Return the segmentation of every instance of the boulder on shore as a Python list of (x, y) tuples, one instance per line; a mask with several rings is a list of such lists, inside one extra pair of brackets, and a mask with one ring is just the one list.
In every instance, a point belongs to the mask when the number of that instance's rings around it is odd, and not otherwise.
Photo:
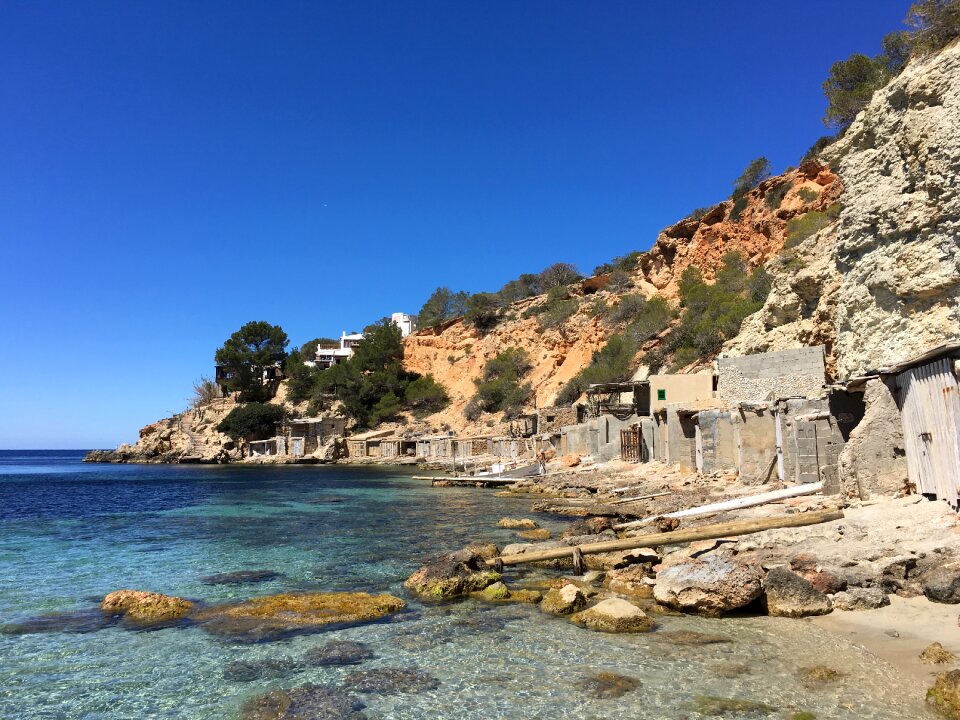
[(854, 611), (876, 609), (890, 604), (889, 598), (880, 588), (866, 588), (854, 587), (842, 592), (836, 593), (832, 599), (833, 608), (837, 610)]
[(645, 563), (611, 571), (605, 575), (605, 585), (612, 592), (621, 594), (641, 599), (648, 599), (653, 597), (653, 584), (647, 581), (652, 577), (649, 565)]
[(832, 610), (831, 601), (827, 596), (816, 589), (807, 580), (785, 568), (773, 568), (767, 575), (765, 582), (766, 603), (769, 615), (774, 616), (795, 618), (827, 614)]
[(169, 623), (183, 618), (193, 610), (193, 603), (182, 598), (145, 591), (123, 589), (111, 593), (104, 597), (100, 605), (102, 611), (111, 615), (119, 615), (124, 622), (145, 626)]
[(960, 720), (960, 670), (954, 670), (949, 672), (939, 673), (936, 677), (935, 684), (928, 690), (926, 698), (928, 703), (943, 716), (951, 720)]
[(955, 654), (944, 648), (942, 644), (938, 642), (934, 642), (925, 648), (921, 653), (919, 657), (920, 661), (925, 664), (945, 664), (954, 662), (958, 659)]
[(602, 601), (595, 606), (571, 616), (571, 621), (594, 631), (613, 633), (630, 633), (647, 632), (652, 629), (653, 624), (649, 617), (640, 608), (625, 600), (618, 598), (612, 598)]
[(653, 596), (659, 603), (678, 610), (709, 616), (719, 616), (745, 606), (757, 599), (762, 593), (762, 572), (758, 567), (715, 556), (707, 556), (701, 559), (691, 559), (663, 570), (658, 574)]
[(941, 566), (932, 569), (924, 576), (922, 586), (924, 595), (932, 601), (941, 603), (954, 604), (960, 603), (960, 566)]
[(586, 599), (581, 589), (577, 586), (571, 583), (558, 588), (553, 588), (548, 591), (540, 604), (540, 609), (548, 613), (556, 615), (565, 615), (577, 612), (585, 607)]
[(422, 567), (412, 574), (405, 582), (405, 587), (421, 597), (440, 600), (464, 597), (473, 592), (481, 591), (502, 579), (500, 574), (489, 569), (485, 561), (498, 556), (496, 545), (473, 545), (456, 552), (440, 556), (437, 560)]

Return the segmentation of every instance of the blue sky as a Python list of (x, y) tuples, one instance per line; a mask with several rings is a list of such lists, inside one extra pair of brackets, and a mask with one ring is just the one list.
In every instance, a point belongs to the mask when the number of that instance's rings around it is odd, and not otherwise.
[(560, 260), (587, 270), (616, 255), (649, 248), (659, 230), (695, 208), (724, 198), (747, 161), (763, 153), (779, 170), (794, 163), (823, 131), (821, 84), (831, 63), (854, 52), (877, 53), (882, 34), (898, 27), (909, 3), (877, 0), (718, 3), (572, 2), (52, 2), (12, 0), (0, 4), (0, 305), (5, 328), (0, 340), (0, 448), (89, 448), (135, 440), (139, 427), (183, 408), (193, 380), (211, 371), (213, 351), (242, 323), (259, 318), (283, 325), (294, 343), (361, 327), (393, 311), (415, 312), (438, 284), (471, 291), (495, 290), (508, 280)]

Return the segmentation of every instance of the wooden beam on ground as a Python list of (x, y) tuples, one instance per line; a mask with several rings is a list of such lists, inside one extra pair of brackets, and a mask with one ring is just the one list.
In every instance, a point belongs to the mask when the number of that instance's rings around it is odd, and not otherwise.
[(820, 492), (823, 487), (823, 482), (805, 484), (751, 496), (742, 497), (701, 506), (652, 516), (631, 522), (615, 525), (614, 529), (625, 529), (642, 526), (660, 518), (680, 518), (711, 514), (761, 505), (780, 500)]
[(486, 561), (489, 566), (495, 566), (498, 562), (504, 565), (512, 565), (571, 557), (575, 550), (585, 555), (650, 547), (751, 534), (771, 529), (819, 524), (842, 519), (844, 515), (843, 510), (824, 510), (766, 518), (735, 521), (662, 533), (654, 533), (628, 538), (547, 550), (508, 555)]
[(611, 505), (623, 504), (631, 502), (640, 501), (670, 495), (673, 493), (665, 490), (665, 492), (654, 493), (646, 495), (630, 498), (623, 498), (607, 502)]

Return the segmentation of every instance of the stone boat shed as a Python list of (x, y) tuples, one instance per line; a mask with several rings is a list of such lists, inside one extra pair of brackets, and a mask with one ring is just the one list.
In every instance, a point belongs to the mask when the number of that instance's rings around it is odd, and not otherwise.
[(858, 393), (863, 399), (865, 410), (863, 420), (853, 431), (840, 459), (843, 480), (841, 490), (849, 495), (867, 498), (879, 494), (914, 492), (946, 501), (956, 509), (960, 504), (960, 371), (960, 341), (955, 340), (929, 350), (915, 357), (865, 373), (836, 386), (850, 393)]

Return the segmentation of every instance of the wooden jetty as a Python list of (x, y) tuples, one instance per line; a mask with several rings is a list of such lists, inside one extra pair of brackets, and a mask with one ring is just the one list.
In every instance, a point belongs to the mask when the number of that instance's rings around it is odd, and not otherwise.
[(430, 480), (432, 486), (448, 487), (493, 487), (511, 485), (517, 482), (516, 478), (489, 476), (413, 476), (413, 479), (420, 480)]

